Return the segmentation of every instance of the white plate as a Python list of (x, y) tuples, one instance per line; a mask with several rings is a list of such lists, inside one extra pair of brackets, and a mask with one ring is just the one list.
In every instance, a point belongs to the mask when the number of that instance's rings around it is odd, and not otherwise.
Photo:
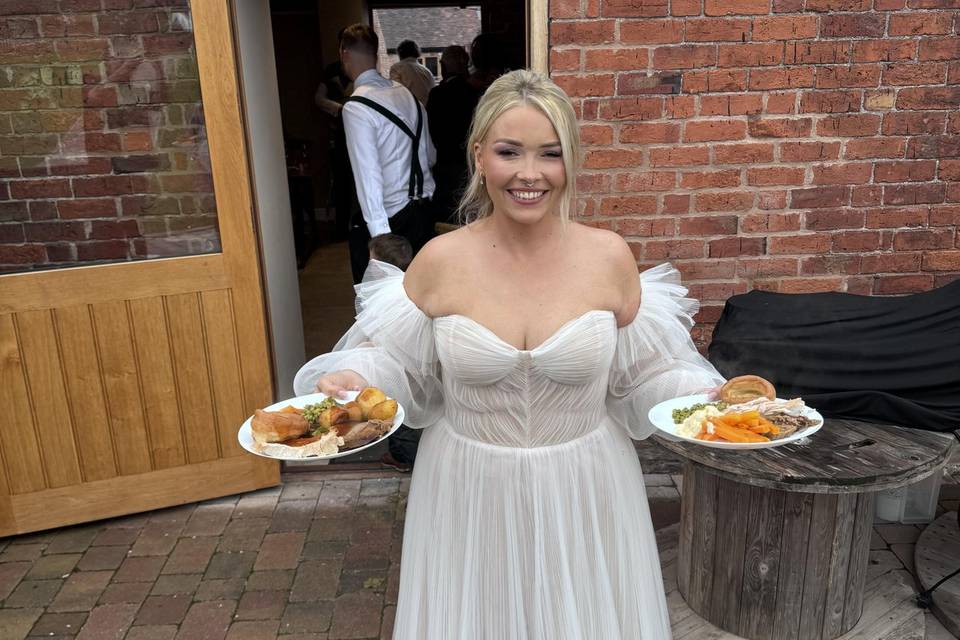
[[(286, 457), (265, 454), (256, 450), (251, 428), (252, 415), (245, 421), (238, 432), (238, 441), (245, 450), (255, 455), (276, 460), (287, 460), (301, 462), (306, 462), (326, 460), (352, 455), (377, 444), (394, 433), (403, 423), (405, 416), (404, 408), (398, 402), (398, 409), (391, 428), (384, 436), (365, 445), (326, 456)], [(302, 408), (306, 405), (321, 402), (328, 397), (323, 393), (314, 393), (285, 400), (263, 408), (267, 411), (277, 411), (287, 406)], [(338, 403), (344, 403), (355, 399), (359, 392), (347, 392), (346, 398), (337, 398)]]
[(695, 404), (711, 402), (707, 394), (699, 394), (676, 398), (659, 403), (648, 412), (648, 417), (651, 422), (662, 434), (672, 439), (714, 448), (740, 450), (770, 448), (792, 443), (807, 437), (819, 430), (823, 425), (824, 420), (821, 414), (808, 406), (802, 415), (816, 421), (813, 425), (797, 431), (787, 437), (766, 442), (748, 443), (734, 443), (723, 441), (706, 441), (680, 435), (676, 430), (679, 426), (672, 421), (672, 410), (689, 407)]

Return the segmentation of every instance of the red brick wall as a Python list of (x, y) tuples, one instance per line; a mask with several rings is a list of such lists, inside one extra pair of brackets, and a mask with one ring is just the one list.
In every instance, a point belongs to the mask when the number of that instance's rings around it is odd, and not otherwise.
[(727, 296), (756, 288), (786, 292), (841, 291), (862, 294), (899, 294), (934, 288), (960, 276), (960, 0), (551, 0), (551, 74), (575, 101), (587, 150), (585, 168), (580, 178), (582, 219), (625, 235), (642, 266), (670, 260), (682, 271), (694, 295), (703, 302), (697, 339), (704, 345)]
[(188, 0), (1, 0), (0, 5), (0, 273), (85, 263), (219, 251), (216, 223)]

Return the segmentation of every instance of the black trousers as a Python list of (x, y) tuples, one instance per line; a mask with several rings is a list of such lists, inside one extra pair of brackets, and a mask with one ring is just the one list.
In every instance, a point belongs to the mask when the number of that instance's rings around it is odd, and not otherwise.
[[(401, 210), (388, 219), (392, 233), (403, 236), (410, 241), (414, 256), (433, 235), (434, 216), (433, 205), (430, 199), (412, 200)], [(371, 238), (361, 212), (357, 211), (351, 220), (348, 239), (352, 272), (354, 283), (360, 283), (369, 260), (368, 242)]]

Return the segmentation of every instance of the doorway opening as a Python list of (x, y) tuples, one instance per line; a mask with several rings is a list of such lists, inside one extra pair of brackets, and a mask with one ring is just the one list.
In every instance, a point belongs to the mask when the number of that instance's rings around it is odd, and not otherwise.
[[(443, 49), (451, 45), (462, 45), (469, 53), (473, 41), (479, 34), (492, 34), (501, 45), (498, 49), (507, 70), (525, 67), (527, 46), (527, 0), (478, 0), (462, 4), (447, 2), (417, 3), (382, 0), (313, 0), (270, 0), (270, 5), (278, 87), (297, 261), (306, 358), (329, 351), (353, 322), (356, 309), (346, 233), (351, 213), (360, 209), (343, 195), (355, 191), (339, 119), (323, 99), (341, 101), (350, 95), (352, 84), (343, 74), (339, 62), (339, 30), (354, 23), (372, 24), (380, 39), (378, 71), (388, 78), (391, 66), (399, 61), (398, 48), (402, 40), (413, 40), (420, 46), (419, 62), (428, 68), (438, 84), (445, 80), (440, 62)], [(371, 449), (342, 461), (346, 463), (377, 461), (387, 447)]]

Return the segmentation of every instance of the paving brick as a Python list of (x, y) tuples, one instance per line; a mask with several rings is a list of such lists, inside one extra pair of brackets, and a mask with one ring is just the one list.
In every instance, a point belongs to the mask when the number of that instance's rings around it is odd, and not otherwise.
[(281, 501), (292, 500), (312, 500), (315, 504), (319, 497), (323, 485), (323, 481), (312, 481), (308, 482), (284, 482), (279, 500)]
[(149, 523), (172, 523), (185, 524), (189, 519), (196, 508), (196, 504), (187, 504), (149, 512)]
[(340, 541), (320, 542), (306, 542), (301, 553), (301, 560), (311, 560), (332, 559), (342, 561), (346, 551), (350, 544), (349, 541), (344, 540)]
[(244, 593), (239, 603), (235, 617), (240, 620), (260, 620), (279, 619), (282, 615), (286, 605), (287, 593), (279, 591), (249, 591)]
[(345, 570), (340, 575), (336, 595), (341, 595), (346, 593), (370, 591), (381, 593), (385, 593), (388, 582), (388, 570), (382, 569), (377, 570)]
[(23, 608), (44, 607), (50, 604), (63, 584), (63, 580), (22, 580), (4, 602), (4, 607)]
[(94, 571), (90, 572), (78, 572), (71, 574), (48, 609), (53, 612), (88, 612), (95, 606), (110, 580), (113, 572), (107, 571)]
[(289, 596), (290, 602), (307, 602), (334, 598), (337, 594), (341, 570), (341, 563), (335, 560), (304, 561), (298, 567), (294, 584)]
[(251, 573), (257, 554), (248, 552), (234, 552), (230, 553), (216, 553), (212, 558), (206, 569), (204, 579), (214, 579), (245, 578)]
[(136, 614), (138, 605), (124, 604), (100, 605), (93, 609), (77, 637), (77, 640), (120, 640), (129, 628)]
[(280, 620), (264, 620), (262, 621), (236, 621), (230, 627), (225, 640), (274, 640), (277, 636)]
[(294, 580), (295, 570), (271, 570), (254, 572), (250, 574), (245, 587), (246, 591), (275, 590), (283, 590), (288, 591), (292, 587)]
[(198, 507), (191, 516), (183, 531), (184, 536), (200, 536), (221, 535), (229, 521), (234, 510), (234, 504), (206, 504)]
[(318, 516), (346, 515), (357, 502), (362, 482), (358, 480), (348, 480), (334, 481), (330, 480), (324, 483), (318, 502), (316, 512)]
[(179, 624), (183, 619), (190, 605), (191, 597), (183, 595), (149, 596), (141, 607), (136, 617), (136, 625), (160, 625)]
[(280, 488), (275, 488), (256, 492), (243, 496), (236, 505), (233, 515), (234, 519), (241, 518), (267, 518), (271, 517), (278, 501), (280, 493)]
[(390, 548), (376, 543), (366, 543), (362, 544), (351, 544), (347, 549), (344, 557), (343, 566), (344, 569), (386, 569), (390, 563)]
[(378, 636), (380, 632), (383, 606), (382, 595), (370, 592), (366, 593), (355, 593), (342, 594), (334, 603), (334, 611), (329, 635), (330, 639), (366, 638)]
[(161, 574), (201, 573), (205, 570), (216, 548), (219, 540), (215, 537), (197, 537), (193, 538), (181, 538), (174, 549), (162, 570)]
[(81, 553), (86, 551), (96, 537), (99, 531), (99, 526), (82, 526), (63, 529), (55, 534), (46, 550), (47, 554), (74, 553)]
[(140, 529), (146, 525), (149, 521), (149, 513), (141, 513), (129, 515), (107, 520), (102, 523), (105, 528), (131, 528)]
[(277, 533), (266, 535), (254, 565), (255, 570), (290, 569), (296, 568), (305, 537), (305, 533)]
[(237, 603), (230, 601), (211, 601), (196, 603), (192, 605), (176, 637), (177, 640), (221, 640), (225, 637)]
[(239, 598), (244, 590), (244, 578), (233, 578), (222, 580), (202, 580), (196, 592), (195, 597), (196, 601), (225, 600), (235, 600)]
[(68, 636), (72, 636), (77, 634), (88, 616), (87, 612), (78, 612), (76, 613), (46, 613), (41, 616), (30, 631), (30, 635), (39, 636), (54, 636), (59, 635)]
[(32, 566), (30, 562), (12, 562), (0, 564), (0, 601), (4, 600), (9, 595)]
[(364, 497), (373, 496), (385, 496), (396, 495), (399, 490), (400, 478), (368, 478), (361, 481), (361, 485), (360, 496)]
[(270, 520), (266, 518), (248, 518), (246, 519), (234, 519), (227, 525), (217, 551), (257, 551), (270, 524)]
[(333, 611), (333, 602), (326, 601), (315, 603), (292, 603), (287, 605), (280, 623), (279, 634), (315, 633), (323, 632), (329, 629)]
[(172, 625), (151, 625), (149, 626), (139, 626), (131, 628), (124, 640), (174, 640), (179, 627)]
[(118, 569), (127, 557), (129, 549), (123, 546), (103, 546), (99, 547), (90, 547), (77, 564), (77, 568), (84, 571), (111, 570)]
[(101, 530), (92, 543), (92, 546), (124, 546), (128, 547), (134, 544), (140, 532), (140, 528), (106, 528)]
[(274, 512), (269, 532), (307, 531), (310, 527), (317, 500), (294, 500), (279, 503)]
[(139, 604), (143, 602), (149, 594), (154, 585), (150, 582), (138, 582), (134, 583), (116, 583), (108, 585), (100, 597), (99, 604), (111, 604), (122, 603)]
[(43, 610), (40, 608), (19, 608), (17, 609), (0, 609), (0, 638), (14, 640), (25, 638), (36, 621), (41, 615)]
[(0, 555), (0, 563), (27, 561), (34, 561), (40, 558), (43, 551), (47, 545), (40, 543), (32, 544), (10, 544)]
[(176, 522), (150, 522), (141, 532), (131, 550), (131, 556), (154, 556), (167, 555), (171, 552), (175, 545), (184, 523)]
[(388, 606), (383, 610), (381, 626), (380, 640), (392, 640), (396, 611), (396, 606)]
[(178, 574), (170, 575), (160, 576), (154, 584), (151, 594), (155, 596), (168, 595), (192, 595), (198, 587), (201, 580), (201, 574)]
[(353, 520), (344, 516), (339, 518), (318, 518), (313, 521), (307, 536), (307, 540), (311, 542), (321, 542), (335, 540), (349, 540), (353, 526)]
[(128, 557), (124, 561), (113, 577), (113, 582), (123, 583), (124, 582), (152, 582), (159, 576), (162, 568), (166, 561), (166, 557)]
[(400, 575), (400, 565), (394, 562), (391, 566), (388, 572), (387, 587), (385, 594), (385, 602), (389, 604), (395, 604), (398, 602)]
[(392, 540), (392, 528), (391, 523), (377, 523), (371, 524), (363, 524), (355, 528), (351, 533), (350, 544), (365, 544), (380, 545), (389, 548)]

